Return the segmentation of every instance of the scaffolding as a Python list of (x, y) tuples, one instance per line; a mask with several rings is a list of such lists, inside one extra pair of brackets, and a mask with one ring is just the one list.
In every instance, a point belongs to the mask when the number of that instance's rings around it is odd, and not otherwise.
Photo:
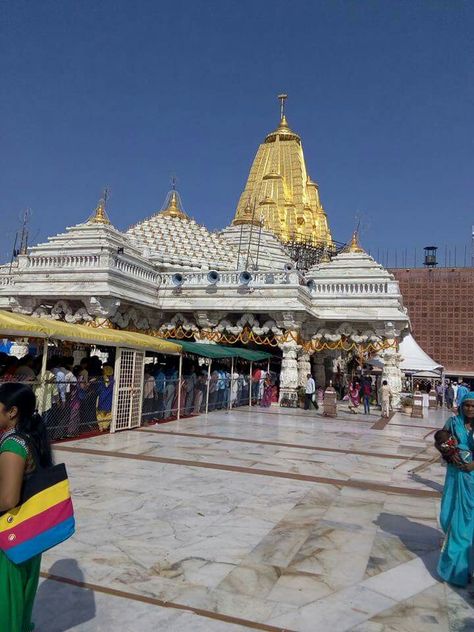
[(331, 259), (345, 248), (346, 244), (341, 242), (333, 241), (329, 244), (313, 237), (302, 236), (293, 234), (288, 241), (284, 242), (283, 244), (288, 254), (295, 263), (295, 267), (299, 270), (307, 270), (317, 264)]

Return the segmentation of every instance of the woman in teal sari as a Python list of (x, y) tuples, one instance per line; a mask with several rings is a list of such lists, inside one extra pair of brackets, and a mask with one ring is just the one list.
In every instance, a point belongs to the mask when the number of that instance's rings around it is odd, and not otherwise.
[(448, 463), (441, 505), (440, 521), (445, 537), (437, 569), (440, 576), (444, 581), (457, 586), (465, 587), (471, 579), (474, 568), (473, 560), (474, 526), (474, 465), (472, 454), (474, 447), (473, 431), (474, 423), (474, 392), (469, 392), (464, 395), (460, 403), (458, 414), (452, 417), (446, 422), (445, 427), (457, 440), (461, 457), (464, 462), (462, 464)]

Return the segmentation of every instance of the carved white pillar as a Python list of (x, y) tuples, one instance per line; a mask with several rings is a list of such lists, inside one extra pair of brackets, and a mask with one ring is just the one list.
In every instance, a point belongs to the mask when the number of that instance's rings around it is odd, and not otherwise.
[[(386, 349), (381, 353), (381, 357), (384, 364), (381, 379), (386, 380), (392, 392), (392, 406), (397, 409), (400, 405), (400, 394), (402, 390), (402, 372), (400, 369), (400, 365), (401, 357), (396, 348), (393, 346)], [(394, 344), (395, 341), (390, 338), (387, 342)]]
[(295, 340), (290, 339), (280, 345), (279, 345), (283, 353), (280, 377), (280, 402), (284, 399), (290, 400), (295, 408), (297, 405), (298, 369), (297, 356), (298, 346)]
[(297, 352), (297, 362), (298, 382), (298, 386), (305, 386), (307, 381), (307, 374), (311, 373), (311, 369), (310, 354), (303, 350), (304, 349), (299, 348)]

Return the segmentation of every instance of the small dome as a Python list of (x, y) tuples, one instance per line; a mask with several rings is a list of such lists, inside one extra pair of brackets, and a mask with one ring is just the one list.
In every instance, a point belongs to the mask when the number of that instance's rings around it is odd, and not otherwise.
[(190, 219), (184, 211), (182, 207), (181, 199), (178, 192), (174, 189), (169, 192), (165, 201), (163, 208), (160, 213), (161, 216), (169, 218), (178, 218), (184, 220), (188, 220)]

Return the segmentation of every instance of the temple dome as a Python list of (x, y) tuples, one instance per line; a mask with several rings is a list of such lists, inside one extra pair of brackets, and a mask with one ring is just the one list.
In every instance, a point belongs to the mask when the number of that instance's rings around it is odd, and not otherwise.
[(179, 193), (174, 189), (167, 194), (165, 202), (161, 211), (160, 210), (160, 215), (166, 217), (174, 217), (185, 220), (189, 220), (190, 219), (183, 209), (181, 199)]
[(237, 257), (237, 253), (231, 245), (223, 241), (218, 235), (207, 230), (184, 212), (182, 203), (178, 192), (174, 189), (168, 193), (163, 206), (159, 212), (129, 228), (126, 232), (127, 237), (136, 245), (147, 253), (147, 257), (166, 268), (200, 269), (215, 268), (220, 270), (225, 269), (231, 269), (233, 264)]

